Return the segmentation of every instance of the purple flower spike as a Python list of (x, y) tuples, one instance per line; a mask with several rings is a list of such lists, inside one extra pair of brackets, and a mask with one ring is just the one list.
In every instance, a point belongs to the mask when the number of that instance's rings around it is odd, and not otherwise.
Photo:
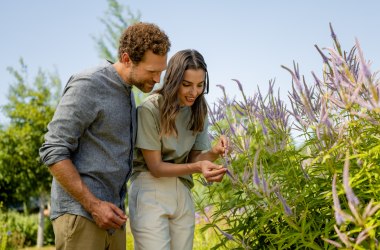
[(338, 248), (342, 248), (343, 246), (339, 243), (335, 241), (328, 239), (323, 238), (323, 240), (333, 245)]
[(254, 166), (254, 174), (253, 176), (254, 180), (253, 180), (257, 187), (260, 188), (260, 179), (258, 174), (258, 170), (256, 164)]
[(243, 183), (246, 183), (248, 180), (250, 176), (250, 170), (247, 165), (244, 169), (244, 172), (242, 178)]
[(204, 209), (204, 211), (206, 214), (209, 213), (212, 207), (210, 206), (206, 206)]
[(308, 174), (305, 169), (306, 169), (309, 164), (311, 163), (309, 161), (311, 160), (305, 160), (303, 161), (302, 161), (300, 165), (301, 171), (302, 171), (305, 178), (305, 179), (310, 180), (310, 178)]
[(358, 39), (354, 39), (356, 40), (356, 46), (358, 50), (359, 56), (361, 63), (361, 67), (363, 74), (367, 79), (371, 79), (371, 73), (369, 69), (368, 65), (365, 60), (364, 58), (363, 51), (361, 49)]
[(338, 225), (341, 225), (345, 221), (343, 217), (342, 217), (340, 212), (341, 210), (340, 202), (338, 196), (336, 189), (336, 174), (334, 174), (333, 178), (332, 187), (333, 205), (334, 203), (335, 218)]
[(286, 215), (290, 216), (293, 215), (291, 208), (288, 206), (284, 198), (282, 197), (281, 193), (277, 190), (274, 191), (276, 195), (281, 202), (284, 209)]
[(335, 224), (334, 227), (334, 228), (337, 233), (339, 238), (346, 246), (346, 247), (350, 247), (351, 245), (351, 244), (347, 235), (341, 232)]
[(223, 235), (229, 240), (233, 240), (234, 241), (235, 240), (233, 236), (230, 234), (229, 234), (221, 229), (218, 225), (215, 225), (215, 226), (222, 234)]
[(380, 209), (380, 204), (375, 205), (377, 206), (371, 206), (373, 205), (373, 201), (371, 200), (368, 205), (367, 205), (363, 214), (363, 219), (365, 220), (366, 218), (371, 216)]
[(334, 31), (331, 23), (329, 23), (331, 34), (332, 39), (335, 41), (337, 38), (337, 37)]
[[(248, 151), (250, 147), (251, 138), (247, 136), (247, 137), (244, 138), (244, 146), (246, 151)], [(246, 128), (245, 130), (247, 131)]]
[(234, 181), (235, 181), (235, 178), (227, 168), (227, 171), (226, 172), (229, 177)]
[(349, 184), (349, 166), (350, 162), (348, 152), (347, 152), (344, 166), (343, 175), (343, 182), (344, 188), (348, 202), (356, 206), (358, 206), (360, 202), (359, 201)]
[(217, 84), (216, 86), (220, 88), (224, 93), (225, 91), (225, 87), (223, 85)]
[(223, 167), (227, 169), (226, 174), (227, 172), (227, 174), (234, 183), (236, 180), (236, 179), (232, 173), (231, 174), (232, 169), (231, 172), (228, 168), (228, 167), (230, 164), (229, 158), (227, 154), (227, 152), (225, 152), (224, 155), (223, 159), (224, 163), (223, 162)]
[(333, 61), (335, 65), (339, 66), (343, 64), (344, 64), (344, 59), (338, 54), (337, 54), (335, 50), (330, 48), (328, 48), (326, 49), (330, 52), (331, 58)]
[(288, 71), (291, 75), (296, 86), (298, 91), (301, 93), (303, 92), (303, 88), (301, 83), (299, 79), (299, 77), (298, 79), (296, 73), (295, 73), (290, 69), (285, 66), (281, 65), (281, 67)]
[(195, 224), (199, 224), (201, 219), (201, 215), (197, 212), (195, 214)]
[(235, 79), (231, 79), (236, 82), (240, 91), (243, 93), (244, 93), (242, 86), (242, 85), (239, 80)]
[(323, 62), (327, 64), (328, 63), (328, 59), (320, 49), (317, 45), (314, 45), (317, 50), (322, 57), (323, 61)]
[(363, 241), (370, 235), (368, 234), (370, 230), (373, 230), (371, 229), (375, 228), (375, 226), (371, 226), (365, 229), (361, 232), (359, 234), (357, 238), (355, 243), (358, 245)]
[(262, 181), (262, 184), (264, 195), (269, 196), (270, 194), (269, 190), (268, 189), (268, 185), (263, 172), (263, 166), (260, 162), (260, 174), (262, 178), (261, 177)]
[(224, 101), (225, 104), (227, 104), (228, 100), (226, 93), (225, 88), (223, 85), (217, 84), (216, 86), (220, 88), (222, 90), (224, 97), (223, 101)]
[(258, 172), (257, 163), (260, 150), (257, 150), (255, 156), (254, 161), (253, 165), (254, 163), (254, 168), (253, 181), (259, 189), (260, 187), (260, 180)]

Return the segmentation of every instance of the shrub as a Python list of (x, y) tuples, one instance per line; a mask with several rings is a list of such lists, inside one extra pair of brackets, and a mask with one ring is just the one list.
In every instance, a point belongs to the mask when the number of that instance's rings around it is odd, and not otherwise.
[(210, 136), (214, 138), (225, 133), (230, 138), (233, 150), (223, 158), (222, 164), (228, 169), (228, 178), (220, 184), (207, 186), (206, 196), (201, 196), (196, 200), (198, 211), (203, 212), (205, 207), (211, 207), (212, 211), (206, 228), (212, 228), (219, 234), (220, 240), (213, 248), (225, 247), (232, 242), (235, 249), (306, 249), (329, 249), (337, 247), (352, 249), (378, 249), (379, 225), (380, 165), (380, 91), (379, 80), (370, 72), (369, 65), (365, 60), (358, 41), (348, 53), (343, 50), (330, 24), (334, 47), (326, 49), (328, 56), (316, 46), (323, 59), (322, 79), (312, 72), (314, 83), (309, 85), (300, 74), (298, 65), (294, 64), (293, 69), (282, 66), (291, 73), (293, 89), (289, 94), (291, 109), (287, 109), (286, 105), (274, 91), (274, 82), (270, 81), (268, 93), (263, 96), (260, 90), (251, 97), (246, 95), (240, 82), (234, 79), (242, 95), (242, 101), (230, 100), (221, 85), (224, 95), (214, 106), (209, 108), (211, 122), (213, 126)]
[[(38, 221), (37, 214), (25, 215), (14, 211), (4, 212), (0, 212), (0, 223), (2, 226), (2, 230), (0, 230), (2, 236), (0, 242), (6, 246), (5, 249), (18, 249), (29, 246), (34, 246), (36, 243), (37, 235)], [(54, 244), (54, 234), (50, 220), (46, 219), (45, 221), (44, 240), (44, 245), (49, 245)], [(6, 235), (6, 237), (3, 236)]]

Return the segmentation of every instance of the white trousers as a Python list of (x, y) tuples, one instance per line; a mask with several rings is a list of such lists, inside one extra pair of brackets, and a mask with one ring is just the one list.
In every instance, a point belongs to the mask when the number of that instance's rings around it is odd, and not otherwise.
[(191, 250), (193, 246), (195, 216), (194, 205), (191, 192), (177, 177), (167, 177), (155, 178), (148, 172), (142, 172), (138, 176), (132, 183), (129, 190), (129, 197), (128, 201), (129, 207), (129, 215), (131, 228), (134, 238), (135, 250)]

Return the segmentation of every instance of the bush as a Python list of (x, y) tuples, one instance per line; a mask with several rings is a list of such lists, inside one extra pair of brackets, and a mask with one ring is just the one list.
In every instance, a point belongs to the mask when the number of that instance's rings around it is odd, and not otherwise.
[(242, 101), (230, 100), (222, 88), (224, 95), (214, 106), (209, 108), (212, 127), (211, 138), (225, 133), (230, 138), (233, 149), (230, 155), (224, 157), (221, 163), (228, 169), (228, 178), (220, 184), (207, 186), (207, 195), (198, 197), (197, 201), (198, 211), (202, 212), (207, 206), (212, 211), (205, 229), (212, 228), (219, 234), (220, 240), (213, 248), (225, 247), (232, 242), (235, 249), (331, 249), (335, 247), (353, 249), (377, 249), (380, 230), (378, 229), (380, 216), (379, 208), (380, 182), (380, 87), (376, 74), (371, 73), (358, 42), (349, 53), (343, 51), (331, 26), (334, 45), (326, 55), (316, 46), (323, 59), (324, 64), (321, 80), (312, 72), (315, 82), (309, 86), (299, 72), (298, 65), (294, 64), (294, 69), (284, 68), (290, 72), (293, 82), (293, 89), (289, 94), (291, 109), (287, 109), (280, 97), (274, 94), (274, 82), (270, 82), (268, 92), (265, 96), (259, 91), (252, 97), (246, 96), (240, 82), (235, 80), (242, 95)]
[[(5, 245), (4, 249), (19, 249), (25, 247), (37, 245), (36, 244), (38, 225), (38, 219), (37, 214), (26, 215), (18, 213), (13, 211), (5, 212), (0, 212), (0, 223), (2, 226), (2, 230), (0, 230), (2, 236), (0, 242)], [(49, 219), (45, 219), (44, 242), (45, 245), (49, 245), (54, 244), (54, 234), (51, 223)], [(6, 235), (6, 237), (3, 236)]]

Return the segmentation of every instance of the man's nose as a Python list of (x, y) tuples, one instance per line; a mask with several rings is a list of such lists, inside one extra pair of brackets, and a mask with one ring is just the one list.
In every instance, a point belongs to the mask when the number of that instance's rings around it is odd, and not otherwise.
[(161, 72), (156, 72), (154, 73), (153, 74), (153, 80), (157, 83), (161, 82), (160, 81)]

